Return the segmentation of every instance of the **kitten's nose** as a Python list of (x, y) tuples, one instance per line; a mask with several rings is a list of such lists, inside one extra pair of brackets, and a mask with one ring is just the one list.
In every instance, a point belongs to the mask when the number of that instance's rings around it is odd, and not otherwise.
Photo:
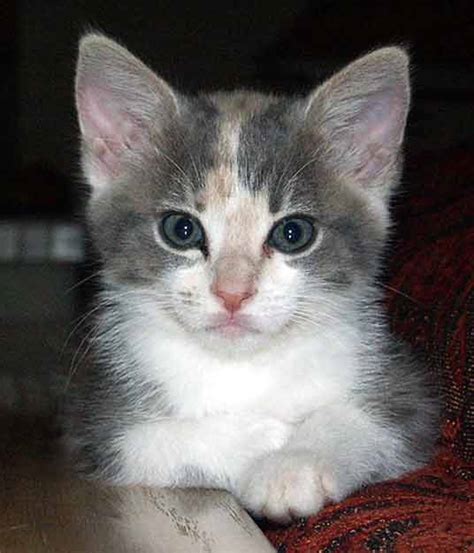
[(239, 252), (231, 252), (217, 259), (214, 269), (214, 277), (211, 289), (213, 294), (222, 300), (224, 308), (231, 314), (241, 309), (243, 303), (250, 298), (256, 293), (256, 269), (254, 260), (250, 257)]
[(237, 311), (241, 308), (243, 302), (253, 296), (254, 292), (250, 290), (238, 291), (228, 291), (218, 288), (213, 290), (214, 294), (218, 297), (223, 300), (223, 304), (226, 310), (230, 312), (231, 314)]

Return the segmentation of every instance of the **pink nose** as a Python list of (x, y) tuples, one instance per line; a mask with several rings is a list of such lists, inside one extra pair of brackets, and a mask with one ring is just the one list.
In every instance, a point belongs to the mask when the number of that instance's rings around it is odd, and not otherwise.
[(230, 292), (225, 290), (217, 289), (212, 290), (216, 296), (222, 299), (225, 309), (231, 313), (231, 314), (237, 311), (241, 308), (243, 302), (247, 299), (253, 296), (253, 292), (249, 290), (245, 291), (234, 292)]

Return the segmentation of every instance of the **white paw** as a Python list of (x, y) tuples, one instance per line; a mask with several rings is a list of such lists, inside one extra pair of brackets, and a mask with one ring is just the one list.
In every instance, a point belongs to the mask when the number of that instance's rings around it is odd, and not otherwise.
[(284, 446), (288, 439), (294, 428), (289, 424), (273, 418), (262, 418), (248, 424), (246, 434), (246, 438), (248, 442), (248, 446), (260, 455), (277, 450)]
[(243, 429), (241, 437), (242, 442), (238, 450), (243, 453), (247, 464), (253, 463), (256, 459), (280, 449), (285, 445), (294, 429), (290, 424), (271, 418), (262, 418), (239, 422)]
[(304, 451), (281, 451), (269, 455), (257, 461), (250, 466), (241, 479), (236, 492), (244, 506), (256, 516), (262, 516), (280, 523), (287, 523), (296, 518), (307, 516), (317, 513), (327, 501), (334, 500), (339, 494), (334, 476), (329, 469), (323, 466), (312, 452)]

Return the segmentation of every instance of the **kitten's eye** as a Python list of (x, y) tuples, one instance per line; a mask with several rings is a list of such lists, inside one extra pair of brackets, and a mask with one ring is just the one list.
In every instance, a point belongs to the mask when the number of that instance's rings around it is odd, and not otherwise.
[(302, 217), (287, 217), (276, 223), (270, 233), (267, 241), (269, 246), (283, 253), (290, 254), (299, 252), (309, 247), (314, 241), (316, 233), (313, 223), (310, 219)]
[(160, 225), (161, 235), (168, 245), (177, 249), (204, 248), (204, 232), (200, 223), (196, 218), (191, 215), (186, 213), (173, 212), (164, 215)]

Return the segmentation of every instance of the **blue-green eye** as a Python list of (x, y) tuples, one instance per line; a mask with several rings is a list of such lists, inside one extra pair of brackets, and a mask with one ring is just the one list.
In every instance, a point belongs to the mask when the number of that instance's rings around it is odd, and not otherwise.
[(267, 242), (269, 246), (283, 253), (289, 254), (298, 253), (309, 247), (314, 241), (316, 234), (313, 222), (309, 218), (295, 216), (285, 218), (276, 223), (270, 233)]
[(204, 231), (199, 221), (191, 215), (186, 213), (172, 212), (164, 215), (161, 222), (160, 227), (161, 234), (166, 243), (170, 246), (179, 249), (203, 248), (205, 241)]

